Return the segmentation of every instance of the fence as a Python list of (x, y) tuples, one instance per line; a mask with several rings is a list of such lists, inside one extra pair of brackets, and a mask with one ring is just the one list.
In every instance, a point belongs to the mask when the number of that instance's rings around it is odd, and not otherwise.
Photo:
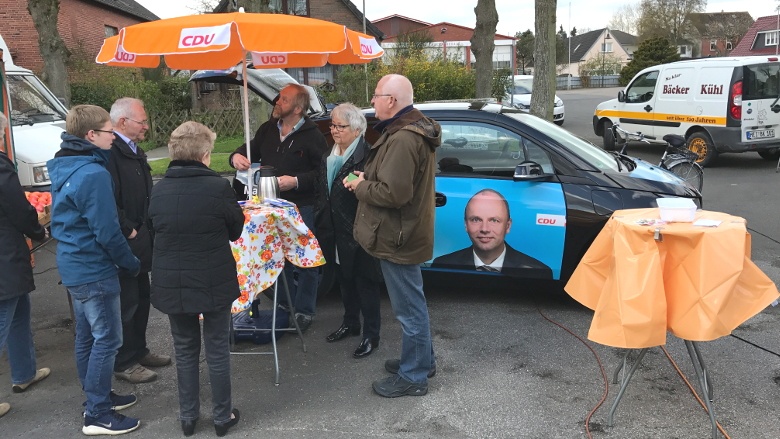
[[(620, 86), (619, 81), (619, 75), (607, 75), (601, 76), (595, 75), (593, 76), (589, 76), (571, 77), (571, 88), (597, 88), (616, 87)], [(560, 90), (568, 88), (569, 78), (564, 76), (562, 77), (556, 77), (556, 89)]]
[(171, 132), (182, 123), (189, 120), (197, 121), (207, 126), (221, 137), (226, 137), (239, 136), (243, 134), (243, 115), (241, 107), (233, 109), (211, 109), (205, 112), (194, 112), (189, 110), (170, 113), (152, 115), (149, 129), (147, 132), (147, 140), (151, 141), (158, 147), (167, 145)]

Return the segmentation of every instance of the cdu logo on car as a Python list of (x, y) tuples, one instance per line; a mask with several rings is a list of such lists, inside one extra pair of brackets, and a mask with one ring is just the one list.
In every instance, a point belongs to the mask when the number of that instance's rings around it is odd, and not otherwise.
[(217, 26), (194, 28), (186, 28), (181, 30), (178, 48), (185, 49), (210, 48), (215, 49), (230, 44), (230, 28), (231, 24)]

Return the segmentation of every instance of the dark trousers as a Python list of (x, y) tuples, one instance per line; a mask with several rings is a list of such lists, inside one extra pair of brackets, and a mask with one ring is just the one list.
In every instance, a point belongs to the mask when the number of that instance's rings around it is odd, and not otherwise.
[(120, 373), (136, 363), (148, 353), (146, 338), (146, 332), (150, 310), (150, 280), (148, 272), (142, 272), (137, 277), (120, 276), (119, 281), (121, 290), (120, 295), (121, 317), (122, 322), (123, 342), (116, 357), (114, 370)]
[(346, 276), (340, 265), (336, 266), (337, 277), (340, 287), (342, 299), (345, 311), (343, 319), (343, 324), (350, 327), (360, 326), (360, 314), (363, 314), (363, 338), (379, 338), (381, 317), (380, 312), (380, 283), (372, 280), (362, 275), (357, 270), (353, 270), (353, 276)]
[[(296, 313), (312, 316), (315, 314), (319, 276), (319, 268), (304, 268), (298, 267), (286, 260), (282, 275), (286, 276), (287, 284), (290, 290), (290, 294)], [(298, 209), (305, 224), (313, 231), (315, 216), (313, 206), (299, 206)], [(285, 295), (279, 294), (279, 303), (287, 306), (287, 301)]]
[[(203, 313), (203, 342), (205, 349), (205, 356), (208, 367), (212, 394), (213, 418), (215, 424), (223, 424), (229, 422), (232, 409), (230, 367), (230, 308), (224, 310)], [(175, 352), (180, 410), (180, 420), (198, 420), (200, 411), (199, 388), (199, 364), (201, 344), (201, 328), (198, 314), (169, 314), (169, 319)]]

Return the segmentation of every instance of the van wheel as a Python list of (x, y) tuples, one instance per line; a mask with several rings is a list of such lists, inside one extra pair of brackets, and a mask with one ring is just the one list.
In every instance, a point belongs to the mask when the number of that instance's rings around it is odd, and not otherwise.
[(611, 129), (613, 125), (610, 121), (605, 121), (602, 125), (603, 135), (602, 133), (603, 142), (603, 146), (604, 150), (609, 151), (615, 151), (617, 147), (616, 142)]
[(780, 148), (772, 148), (772, 149), (757, 151), (760, 156), (760, 157), (766, 160), (775, 161), (780, 159)]
[(697, 132), (690, 135), (687, 140), (687, 148), (698, 155), (698, 159), (696, 161), (701, 167), (711, 166), (717, 158), (718, 154), (710, 137), (706, 132)]

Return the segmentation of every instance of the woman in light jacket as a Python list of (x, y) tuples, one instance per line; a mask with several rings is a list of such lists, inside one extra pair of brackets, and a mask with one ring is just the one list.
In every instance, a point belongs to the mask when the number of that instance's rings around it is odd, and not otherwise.
[(203, 336), (212, 392), (213, 420), (217, 436), (224, 436), (239, 420), (239, 411), (232, 407), (230, 370), (229, 333), (232, 303), (239, 295), (236, 266), (229, 242), (239, 238), (243, 228), (244, 216), (228, 181), (208, 168), (216, 135), (203, 125), (189, 120), (173, 130), (169, 144), (170, 164), (164, 178), (153, 187), (148, 214), (155, 234), (153, 251), (151, 299), (153, 306), (169, 316), (176, 358), (181, 427), (185, 436), (193, 435), (199, 415), (199, 359), (201, 342), (199, 313), (203, 315)]

